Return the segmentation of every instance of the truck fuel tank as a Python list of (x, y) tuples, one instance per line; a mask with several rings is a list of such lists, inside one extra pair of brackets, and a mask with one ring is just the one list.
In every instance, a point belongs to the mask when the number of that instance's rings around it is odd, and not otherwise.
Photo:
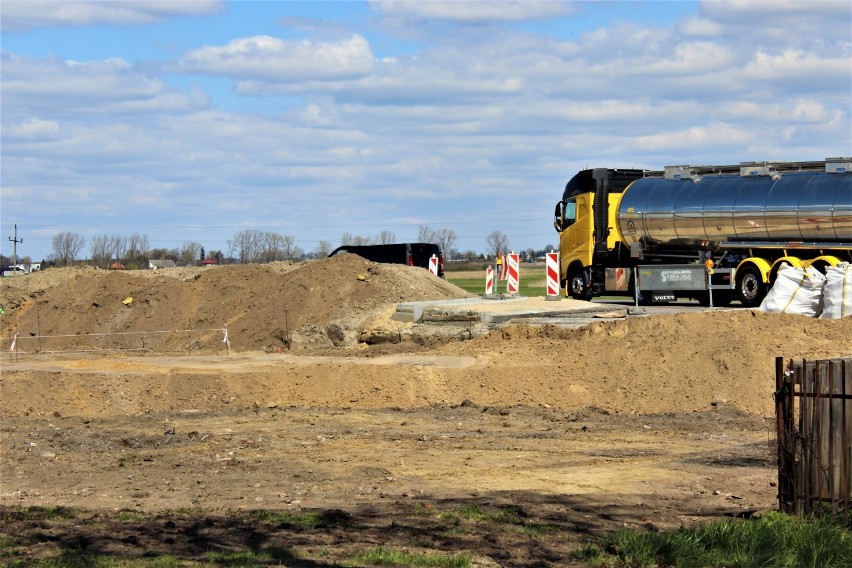
[(852, 174), (847, 172), (811, 171), (792, 171), (774, 175), (749, 175), (723, 174), (667, 179), (663, 177), (646, 177), (635, 181), (623, 193), (616, 215), (616, 225), (623, 241), (629, 245), (642, 241), (675, 248), (694, 249), (708, 243), (729, 242), (783, 242), (794, 241), (836, 243), (849, 243), (852, 239)]

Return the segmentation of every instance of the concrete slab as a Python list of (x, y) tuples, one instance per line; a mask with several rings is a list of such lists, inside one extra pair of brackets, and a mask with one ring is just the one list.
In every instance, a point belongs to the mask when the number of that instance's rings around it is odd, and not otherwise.
[(528, 298), (521, 296), (511, 296), (499, 295), (487, 299), (483, 297), (447, 300), (399, 303), (392, 319), (397, 321), (420, 322), (462, 322), (501, 323), (512, 319), (531, 318), (575, 317), (582, 315), (589, 317), (595, 314), (609, 313), (616, 317), (626, 317), (627, 307), (608, 305), (563, 298), (559, 301), (549, 300), (545, 297)]

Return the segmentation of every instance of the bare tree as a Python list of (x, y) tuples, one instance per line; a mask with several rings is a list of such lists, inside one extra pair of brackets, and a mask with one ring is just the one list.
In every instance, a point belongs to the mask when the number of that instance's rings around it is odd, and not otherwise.
[(345, 246), (352, 245), (353, 243), (353, 237), (351, 233), (346, 232), (341, 235), (341, 237), (340, 242), (341, 246)]
[(227, 241), (229, 248), (229, 256), (233, 257), (236, 256), (240, 263), (256, 262), (259, 256), (261, 249), (262, 233), (255, 229), (248, 229), (235, 234), (232, 240)]
[(232, 258), (236, 253), (240, 263), (265, 263), (284, 260), (294, 261), (303, 258), (304, 252), (295, 245), (294, 237), (273, 232), (266, 232), (253, 229), (248, 229), (235, 234), (233, 239), (227, 242), (230, 250), (229, 254)]
[(394, 244), (396, 241), (396, 237), (394, 233), (387, 230), (383, 230), (377, 235), (376, 240), (377, 244), (383, 244), (381, 245), (390, 244)]
[(418, 228), (418, 242), (429, 243), (434, 243), (435, 233), (426, 225), (420, 225)]
[(60, 232), (52, 238), (53, 253), (52, 254), (53, 259), (58, 265), (63, 266), (71, 265), (76, 259), (79, 253), (85, 245), (86, 239), (81, 234), (73, 232)]
[(132, 256), (145, 256), (149, 249), (148, 234), (132, 234), (127, 240), (127, 255)]
[(435, 244), (438, 244), (444, 255), (448, 257), (452, 248), (455, 244), (456, 238), (456, 233), (451, 229), (444, 228), (433, 232), (433, 237)]
[(285, 240), (283, 236), (277, 233), (271, 232), (261, 232), (260, 237), (261, 245), (259, 253), (252, 261), (266, 263), (273, 262), (279, 260), (283, 260), (282, 252), (285, 245)]
[(180, 263), (183, 265), (193, 265), (199, 256), (202, 246), (200, 243), (193, 241), (185, 241), (182, 246), (180, 253)]
[(111, 250), (110, 237), (107, 235), (96, 235), (91, 238), (90, 251), (90, 257), (94, 266), (101, 268), (108, 268), (111, 258)]
[(331, 252), (331, 243), (323, 240), (319, 242), (314, 252), (314, 256), (317, 258), (324, 258), (328, 256)]
[(282, 249), (281, 251), (283, 259), (291, 262), (300, 260), (304, 257), (304, 253), (300, 247), (296, 246), (294, 237), (287, 235), (282, 236)]
[(356, 246), (363, 246), (370, 245), (374, 244), (373, 238), (355, 235), (352, 239), (351, 245)]
[(496, 257), (498, 251), (505, 254), (508, 250), (509, 243), (507, 235), (498, 230), (496, 230), (487, 235), (486, 242), (488, 246), (488, 250), (491, 255)]
[(126, 256), (128, 244), (128, 240), (126, 236), (118, 235), (112, 235), (110, 238), (110, 255), (112, 259), (122, 259)]
[(155, 248), (149, 250), (150, 259), (155, 260), (172, 260), (177, 263), (180, 259), (180, 251), (176, 248), (169, 249), (161, 248)]

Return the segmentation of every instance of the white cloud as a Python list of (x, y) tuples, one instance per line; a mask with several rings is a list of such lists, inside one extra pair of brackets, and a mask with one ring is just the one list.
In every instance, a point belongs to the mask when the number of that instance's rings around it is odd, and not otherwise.
[(852, 5), (842, 0), (810, 0), (806, 2), (799, 0), (701, 0), (700, 7), (702, 14), (724, 24), (741, 24), (756, 28), (763, 26), (796, 25), (801, 24), (803, 19), (815, 21), (824, 21), (826, 17), (833, 19), (839, 17), (852, 17)]
[(171, 112), (202, 108), (210, 103), (207, 95), (194, 88), (186, 95), (171, 87), (161, 78), (139, 70), (134, 66), (119, 58), (87, 62), (63, 61), (54, 57), (38, 58), (8, 53), (2, 53), (2, 106), (4, 113), (14, 117), (31, 113), (53, 116), (76, 114), (88, 115), (133, 112)]
[(688, 17), (677, 23), (677, 32), (687, 37), (719, 37), (723, 35), (725, 28), (720, 23), (707, 18), (697, 17)]
[(60, 125), (57, 121), (49, 120), (43, 120), (36, 118), (31, 118), (20, 122), (14, 123), (10, 123), (4, 126), (3, 133), (4, 140), (17, 142), (47, 140), (55, 139), (60, 131)]
[[(557, 9), (561, 18), (574, 7), (565, 3), (421, 2), (371, 5), (381, 17), (339, 35), (335, 19), (318, 37), (274, 38), (263, 24), (217, 40), (197, 41), (176, 61), (139, 63), (113, 57), (81, 62), (4, 52), (2, 61), (3, 211), (24, 212), (33, 195), (56, 200), (45, 216), (72, 213), (84, 223), (91, 211), (137, 229), (155, 217), (157, 226), (271, 227), (295, 235), (301, 247), (320, 239), (334, 241), (343, 231), (371, 235), (386, 227), (407, 239), (402, 220), (415, 223), (444, 224), (469, 237), (459, 248), (482, 249), (479, 237), (500, 226), (508, 232), (547, 233), (517, 245), (532, 246), (555, 240), (548, 223), (552, 206), (567, 178), (584, 166), (659, 167), (676, 162), (731, 163), (753, 159), (813, 159), (847, 153), (852, 144), (850, 31), (841, 9), (785, 4), (761, 20), (750, 4), (702, 3), (702, 13), (666, 27), (614, 18), (615, 23), (557, 37), (500, 23), (530, 21)], [(388, 31), (389, 18), (402, 18), (421, 40), (398, 47)], [(223, 235), (194, 235), (178, 229), (179, 242), (192, 238), (215, 250), (236, 230), (225, 229)], [(512, 224), (513, 218), (544, 219), (542, 230)], [(119, 193), (144, 206), (129, 207)], [(821, 22), (824, 33), (811, 33)]]
[(307, 40), (289, 41), (267, 36), (257, 36), (234, 40), (223, 46), (206, 46), (189, 52), (177, 62), (174, 69), (186, 73), (195, 73), (286, 82), (302, 80), (321, 80), (355, 78), (369, 73), (375, 65), (375, 59), (365, 38), (354, 33), (347, 39), (334, 42), (316, 42)]
[(812, 53), (806, 53), (801, 50), (786, 50), (780, 53), (772, 54), (759, 50), (753, 55), (753, 59), (747, 64), (744, 70), (750, 80), (779, 81), (788, 82), (792, 79), (803, 82), (823, 78), (834, 78), (842, 84), (849, 86), (852, 79), (852, 66), (849, 58), (831, 57), (819, 57)]
[(111, 0), (98, 1), (90, 0), (4, 0), (2, 4), (2, 32), (22, 32), (39, 28), (92, 26), (109, 24), (130, 25), (138, 25), (158, 22), (172, 17), (190, 15), (212, 15), (220, 12), (223, 7), (221, 0), (123, 0), (119, 1)]
[(764, 102), (738, 101), (723, 103), (716, 111), (717, 116), (726, 117), (731, 121), (746, 122), (788, 124), (827, 124), (836, 119), (839, 111), (826, 106), (827, 101), (804, 98), (792, 98), (787, 100), (768, 103)]
[(721, 29), (718, 36), (738, 45), (746, 46), (750, 49), (757, 45), (768, 51), (790, 49), (800, 47), (828, 54), (842, 52), (848, 55), (850, 47), (850, 30), (852, 26), (852, 3), (841, 0), (818, 1), (784, 0), (731, 0), (727, 1), (705, 0), (700, 3), (701, 16)]
[(657, 61), (647, 63), (637, 69), (637, 74), (642, 73), (684, 76), (714, 73), (737, 64), (737, 54), (727, 46), (708, 41), (692, 41), (675, 44), (670, 54)]
[(571, 2), (558, 2), (550, 0), (500, 1), (481, 0), (477, 1), (398, 0), (369, 1), (370, 8), (383, 16), (413, 20), (436, 19), (467, 23), (514, 22), (543, 20), (550, 18), (570, 15), (576, 12), (576, 6)]
[(643, 149), (655, 151), (665, 150), (674, 155), (692, 154), (697, 155), (710, 149), (731, 147), (742, 148), (760, 135), (746, 124), (738, 124), (713, 123), (705, 126), (694, 126), (677, 130), (661, 131), (637, 137), (634, 142)]

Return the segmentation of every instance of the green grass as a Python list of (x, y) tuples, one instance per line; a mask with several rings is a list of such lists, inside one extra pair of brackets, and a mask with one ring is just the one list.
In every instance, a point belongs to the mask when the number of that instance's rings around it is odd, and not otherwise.
[(456, 517), (460, 517), (473, 522), (504, 523), (516, 524), (524, 522), (519, 508), (511, 506), (503, 507), (493, 510), (485, 510), (478, 504), (471, 504), (445, 510), (440, 513), (441, 518), (452, 519)]
[(41, 506), (30, 506), (26, 507), (9, 507), (5, 514), (16, 520), (40, 520), (63, 519), (75, 519), (78, 515), (77, 511), (71, 508), (60, 506), (51, 506), (47, 507)]
[(134, 559), (117, 558), (112, 556), (91, 554), (76, 550), (65, 550), (58, 557), (29, 560), (14, 560), (2, 565), (11, 568), (137, 568), (174, 568), (200, 565), (196, 563), (188, 563), (172, 555), (166, 555)]
[[(562, 532), (557, 527), (532, 521), (522, 508), (513, 505), (499, 506), (476, 503), (461, 503), (440, 508), (416, 505), (411, 513), (424, 519), (422, 525), (443, 538), (453, 534), (518, 533), (535, 538), (561, 538), (578, 544), (578, 548), (565, 563), (593, 568), (649, 568), (653, 567), (704, 568), (769, 568), (804, 567), (835, 568), (852, 567), (852, 516), (815, 516), (804, 518), (771, 512), (752, 520), (725, 520), (659, 533), (621, 528), (601, 538), (578, 542), (575, 534)], [(415, 536), (392, 547), (373, 547), (365, 541), (364, 548), (338, 550), (331, 544), (306, 556), (304, 551), (277, 546), (235, 546), (229, 550), (209, 550), (206, 556), (189, 558), (167, 554), (139, 557), (137, 552), (130, 556), (116, 556), (90, 552), (69, 546), (54, 550), (54, 557), (24, 558), (26, 551), (19, 535), (0, 532), (0, 565), (18, 568), (28, 567), (161, 568), (184, 567), (296, 565), (300, 563), (333, 566), (466, 567), (474, 563), (472, 549), (451, 552), (435, 549), (433, 538)], [(244, 521), (274, 535), (274, 525), (323, 532), (328, 526), (352, 535), (351, 543), (357, 542), (360, 526), (355, 518), (340, 510), (295, 513), (259, 510), (239, 514)], [(78, 524), (87, 517), (85, 513), (65, 508), (27, 507), (4, 510), (4, 517), (27, 521), (58, 520), (63, 527)], [(152, 516), (120, 511), (112, 519), (130, 523), (151, 520)], [(106, 520), (100, 514), (93, 519)]]
[[(520, 295), (526, 297), (546, 296), (546, 282), (545, 267), (541, 265), (522, 263), (519, 268), (519, 279), (518, 286)], [(485, 294), (485, 270), (481, 270), (481, 276), (471, 275), (477, 271), (466, 270), (459, 272), (445, 272), (445, 277), (447, 281), (469, 292), (476, 294)], [(506, 293), (506, 280), (495, 280), (495, 293)]]
[(207, 555), (208, 562), (216, 566), (228, 566), (239, 567), (244, 566), (248, 567), (262, 565), (280, 565), (282, 561), (293, 561), (300, 558), (288, 549), (277, 547), (257, 551), (221, 552), (209, 552)]
[(852, 566), (852, 535), (842, 519), (827, 517), (803, 518), (777, 513), (769, 513), (758, 519), (722, 521), (678, 530), (666, 533), (646, 533), (623, 528), (578, 550), (575, 560), (588, 562), (590, 566), (603, 566), (616, 568), (641, 568), (659, 566), (676, 566), (680, 568), (766, 568), (806, 567), (837, 568)]
[(478, 504), (470, 504), (444, 510), (438, 513), (440, 518), (450, 520), (458, 527), (461, 519), (474, 523), (482, 523), (502, 525), (511, 531), (536, 538), (540, 538), (555, 530), (554, 526), (538, 523), (532, 523), (528, 521), (519, 507), (509, 505), (495, 509), (484, 509)]
[(144, 514), (137, 511), (127, 510), (122, 510), (117, 513), (116, 519), (122, 522), (138, 522), (143, 520), (147, 517)]
[(356, 562), (373, 566), (401, 566), (447, 568), (468, 568), (471, 564), (471, 556), (464, 553), (452, 554), (436, 552), (429, 552), (415, 553), (402, 550), (390, 550), (379, 546), (353, 558)]
[(310, 511), (302, 513), (292, 513), (284, 511), (258, 510), (251, 513), (251, 517), (265, 524), (274, 525), (281, 525), (305, 529), (327, 528), (335, 526), (346, 526), (349, 521), (349, 516), (343, 512), (337, 511)]

